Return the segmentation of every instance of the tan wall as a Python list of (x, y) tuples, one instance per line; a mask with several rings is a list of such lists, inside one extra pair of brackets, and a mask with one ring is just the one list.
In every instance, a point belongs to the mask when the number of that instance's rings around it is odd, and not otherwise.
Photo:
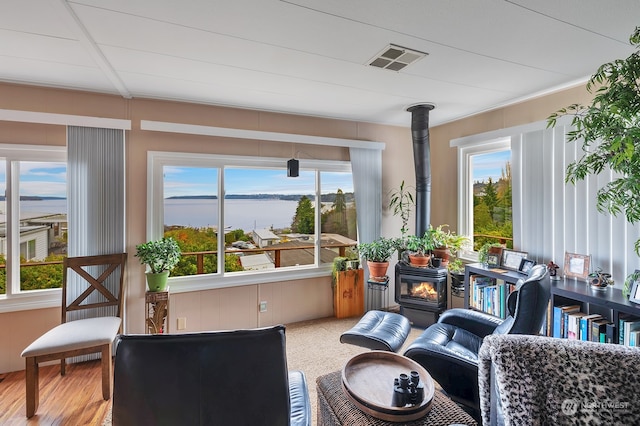
[[(127, 250), (130, 254), (128, 266), (127, 332), (138, 333), (144, 331), (144, 269), (133, 256), (135, 245), (146, 239), (146, 156), (148, 150), (180, 151), (290, 158), (299, 150), (313, 158), (348, 160), (347, 149), (270, 142), (235, 140), (231, 142), (219, 138), (140, 131), (140, 120), (144, 119), (245, 129), (377, 141), (387, 143), (383, 155), (383, 206), (388, 205), (388, 193), (403, 180), (412, 186), (415, 182), (409, 112), (406, 128), (246, 110), (140, 99), (126, 100), (116, 96), (41, 88), (0, 84), (0, 109), (10, 109), (84, 115), (132, 120), (132, 129), (127, 135)], [(279, 323), (287, 323), (332, 315), (331, 285), (329, 276), (325, 278), (260, 284), (241, 287), (176, 294), (171, 296), (171, 331), (175, 330), (177, 316), (187, 317), (187, 331), (264, 326)], [(457, 185), (456, 150), (449, 147), (449, 139), (541, 120), (558, 108), (587, 99), (582, 88), (568, 91), (489, 112), (431, 129), (432, 175), (432, 224), (448, 223), (454, 227), (457, 221), (456, 201)], [(41, 309), (0, 314), (0, 373), (24, 369), (20, 353), (35, 338), (59, 322), (59, 309)], [(0, 143), (19, 143), (65, 145), (65, 131), (62, 126), (0, 122)], [(383, 210), (383, 236), (399, 236), (400, 219)], [(268, 312), (259, 315), (257, 305), (262, 299), (268, 302)]]
[[(116, 96), (42, 88), (0, 84), (0, 109), (9, 109), (127, 119), (132, 120), (132, 129), (127, 134), (127, 250), (130, 254), (128, 265), (126, 312), (126, 332), (139, 333), (144, 331), (144, 293), (145, 289), (144, 268), (133, 255), (136, 245), (146, 239), (146, 178), (147, 150), (177, 151), (290, 158), (295, 155), (305, 158), (349, 160), (348, 149), (342, 148), (247, 140), (226, 140), (221, 138), (140, 131), (140, 119), (153, 120), (244, 129), (385, 142), (388, 148), (383, 154), (383, 165), (389, 164), (388, 152), (394, 155), (390, 162), (394, 164), (383, 177), (385, 187), (391, 187), (386, 181), (395, 181), (395, 170), (411, 170), (403, 162), (411, 163), (411, 157), (403, 158), (401, 146), (410, 146), (410, 132), (404, 128), (248, 110), (142, 99), (125, 100)], [(169, 331), (175, 331), (177, 317), (187, 317), (187, 331), (263, 326), (280, 323), (288, 323), (333, 315), (331, 283), (328, 277), (270, 283), (223, 289), (171, 294)], [(0, 328), (0, 372), (24, 369), (20, 353), (32, 341), (48, 329), (59, 323), (59, 309), (40, 309), (20, 312), (0, 313), (0, 323), (14, 325)], [(0, 122), (0, 143), (19, 143), (65, 145), (65, 128), (61, 126), (5, 122)], [(258, 313), (259, 301), (268, 301), (267, 313)]]
[[(457, 187), (458, 183), (457, 160), (457, 149), (449, 146), (451, 140), (463, 137), (545, 120), (551, 114), (559, 109), (574, 103), (590, 103), (591, 95), (581, 86), (563, 91), (476, 115), (440, 126), (435, 126), (430, 129), (430, 138), (432, 158), (432, 214), (431, 223), (436, 224), (448, 223), (453, 230), (457, 230)], [(437, 110), (433, 110), (432, 115), (437, 114)]]

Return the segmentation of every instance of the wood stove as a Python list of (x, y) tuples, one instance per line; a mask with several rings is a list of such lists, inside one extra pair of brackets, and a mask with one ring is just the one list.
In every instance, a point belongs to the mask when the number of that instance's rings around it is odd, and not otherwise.
[(448, 272), (446, 268), (415, 267), (405, 262), (398, 262), (395, 268), (395, 300), (400, 306), (400, 313), (409, 319), (414, 325), (426, 328), (437, 321), (439, 316), (447, 307), (447, 282)]

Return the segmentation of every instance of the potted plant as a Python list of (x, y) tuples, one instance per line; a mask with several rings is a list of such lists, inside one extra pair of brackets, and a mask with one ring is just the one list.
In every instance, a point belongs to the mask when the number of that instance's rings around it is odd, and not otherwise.
[(356, 249), (362, 259), (366, 261), (369, 269), (370, 277), (377, 278), (382, 278), (386, 276), (386, 272), (388, 268), (390, 258), (396, 250), (396, 244), (394, 240), (389, 238), (381, 237), (370, 243), (362, 243), (357, 245)]
[(405, 238), (409, 229), (408, 226), (411, 210), (415, 204), (414, 198), (412, 194), (405, 186), (405, 181), (403, 180), (398, 188), (393, 190), (390, 195), (389, 207), (391, 210), (394, 216), (400, 216), (402, 222), (401, 233), (401, 238)]
[(467, 244), (469, 240), (466, 236), (460, 235), (444, 229), (450, 227), (446, 223), (435, 228), (431, 228), (431, 232), (434, 243), (433, 255), (442, 259), (443, 265), (446, 267), (452, 255), (457, 255), (460, 250)]
[(426, 230), (423, 236), (412, 235), (407, 238), (407, 249), (409, 253), (408, 257), (411, 264), (418, 266), (424, 266), (428, 265), (431, 257), (431, 251), (434, 247), (434, 242), (431, 230)]
[(148, 287), (150, 291), (164, 291), (166, 288), (168, 277), (171, 270), (176, 266), (180, 259), (181, 255), (181, 251), (176, 241), (170, 237), (166, 237), (156, 241), (151, 241), (137, 245), (135, 256), (140, 259), (141, 264), (145, 264), (150, 268), (146, 273)]

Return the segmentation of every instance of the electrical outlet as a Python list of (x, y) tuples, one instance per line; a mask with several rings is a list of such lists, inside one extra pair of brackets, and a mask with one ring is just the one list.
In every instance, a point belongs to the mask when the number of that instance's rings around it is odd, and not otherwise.
[(262, 313), (267, 311), (267, 301), (261, 301), (259, 305), (259, 312), (261, 312)]
[(177, 320), (177, 330), (184, 330), (187, 328), (186, 323), (186, 317), (178, 317)]

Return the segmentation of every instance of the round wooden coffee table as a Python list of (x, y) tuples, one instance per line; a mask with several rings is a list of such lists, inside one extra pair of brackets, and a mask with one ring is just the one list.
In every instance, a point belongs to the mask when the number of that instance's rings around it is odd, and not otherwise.
[[(434, 383), (430, 375), (421, 365), (410, 359), (392, 352), (382, 351), (371, 351), (357, 355), (348, 361), (342, 371), (342, 386), (347, 397), (360, 409), (371, 416), (391, 422), (405, 422), (415, 420), (426, 415), (431, 408), (434, 394)], [(402, 373), (409, 375), (411, 371), (416, 371), (424, 388), (424, 398), (414, 405), (394, 406), (392, 402), (394, 397), (394, 379), (398, 378)]]

